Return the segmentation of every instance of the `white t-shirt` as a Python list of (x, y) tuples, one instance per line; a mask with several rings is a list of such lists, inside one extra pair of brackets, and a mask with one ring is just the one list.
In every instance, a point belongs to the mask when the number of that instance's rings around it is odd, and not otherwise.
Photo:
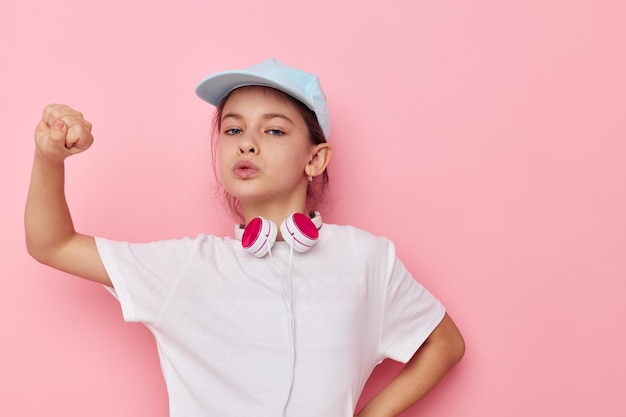
[(145, 323), (155, 336), (170, 400), (170, 416), (175, 417), (276, 417), (284, 415), (291, 417), (351, 417), (364, 384), (375, 366), (386, 358), (407, 362), (445, 315), (442, 304), (416, 281), (397, 258), (392, 242), (353, 227), (323, 224), (317, 244), (306, 253), (293, 252), (285, 242), (277, 242), (268, 256), (257, 258), (245, 252), (238, 240), (207, 235), (184, 239), (135, 244), (97, 238), (98, 250), (112, 281), (125, 320)]

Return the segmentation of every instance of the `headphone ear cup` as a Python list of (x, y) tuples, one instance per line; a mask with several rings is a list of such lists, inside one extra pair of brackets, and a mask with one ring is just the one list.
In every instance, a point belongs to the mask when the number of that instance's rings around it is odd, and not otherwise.
[(316, 243), (319, 236), (318, 228), (309, 217), (301, 213), (294, 213), (283, 221), (280, 228), (283, 239), (290, 245), (293, 245), (294, 250), (301, 252), (306, 252)]
[(269, 220), (260, 217), (256, 217), (249, 222), (242, 234), (241, 242), (244, 249), (251, 254), (257, 257), (262, 257), (266, 255), (275, 242), (277, 235), (277, 229), (276, 224)]

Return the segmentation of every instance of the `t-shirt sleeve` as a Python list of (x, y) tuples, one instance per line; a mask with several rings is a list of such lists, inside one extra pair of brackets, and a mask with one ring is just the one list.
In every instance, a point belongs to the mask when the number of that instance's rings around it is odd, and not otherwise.
[(404, 363), (408, 361), (441, 321), (445, 314), (445, 309), (441, 302), (431, 294), (428, 290), (415, 280), (402, 262), (396, 257), (393, 244), (389, 243), (389, 260), (388, 273), (385, 290), (382, 325), (380, 339), (381, 352), (383, 356)]
[(133, 243), (110, 240), (97, 237), (96, 242), (100, 256), (114, 287), (107, 287), (120, 302), (124, 319), (131, 322), (153, 323), (157, 319), (162, 307), (171, 291), (178, 281), (192, 253), (193, 243), (192, 239), (169, 240), (147, 243)]

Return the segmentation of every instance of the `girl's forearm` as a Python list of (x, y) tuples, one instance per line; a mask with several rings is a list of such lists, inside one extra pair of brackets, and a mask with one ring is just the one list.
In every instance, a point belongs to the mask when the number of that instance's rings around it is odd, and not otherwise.
[(367, 404), (356, 416), (361, 417), (396, 417), (426, 396), (460, 360), (464, 354), (465, 346), (461, 336), (451, 319), (446, 315), (442, 322), (396, 377)]
[(25, 229), (27, 249), (32, 256), (44, 264), (64, 242), (72, 238), (75, 233), (74, 227), (65, 197), (64, 185), (65, 173), (63, 162), (50, 163), (36, 154), (34, 159), (30, 185), (25, 210)]

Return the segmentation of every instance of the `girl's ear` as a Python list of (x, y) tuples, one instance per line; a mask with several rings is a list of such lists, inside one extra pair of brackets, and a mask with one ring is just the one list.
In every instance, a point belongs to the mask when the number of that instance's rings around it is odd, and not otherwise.
[(319, 175), (323, 173), (328, 165), (331, 159), (332, 155), (332, 150), (331, 146), (327, 143), (322, 143), (315, 146), (312, 151), (311, 156), (305, 168), (306, 175), (314, 177)]

